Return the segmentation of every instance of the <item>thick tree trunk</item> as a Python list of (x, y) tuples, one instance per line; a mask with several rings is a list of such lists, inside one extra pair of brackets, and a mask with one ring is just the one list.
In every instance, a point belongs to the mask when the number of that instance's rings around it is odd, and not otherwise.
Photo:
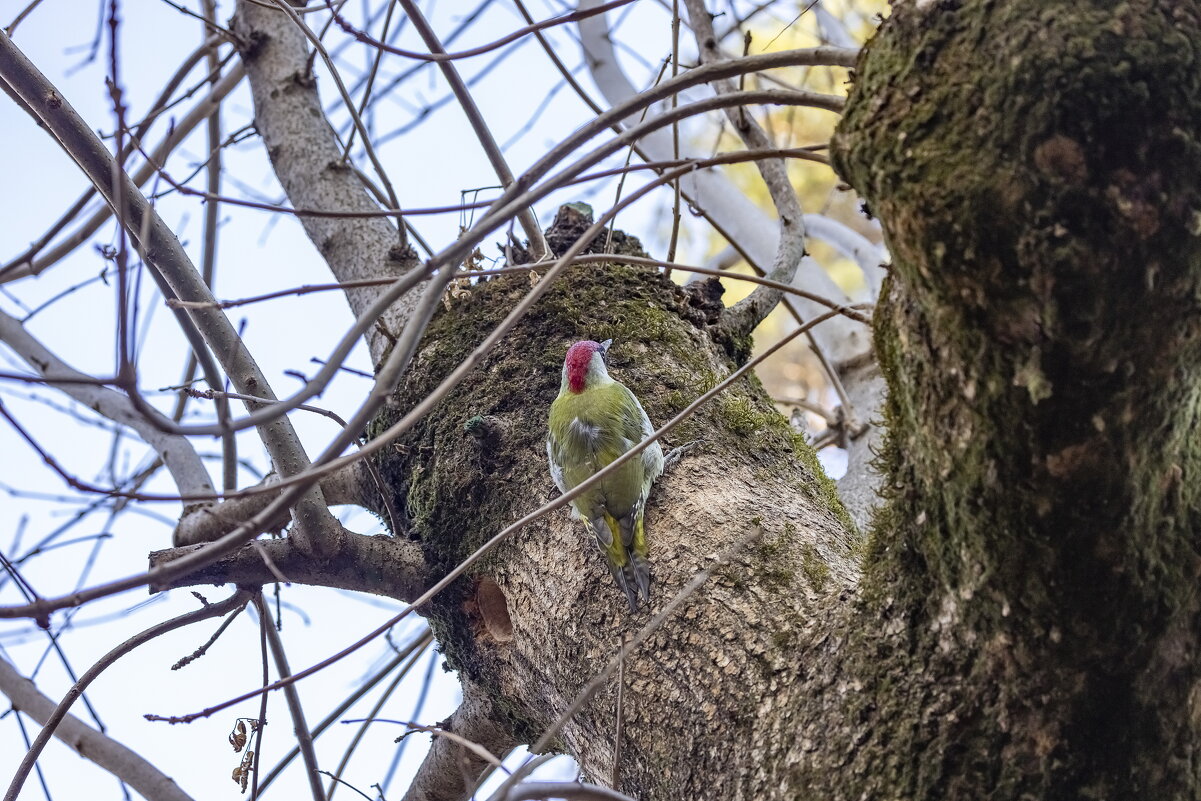
[[(888, 497), (859, 570), (857, 540), (807, 449), (798, 445), (752, 381), (719, 399), (676, 437), (706, 443), (656, 486), (649, 520), (657, 609), (719, 552), (753, 532), (762, 532), (628, 661), (621, 789), (643, 798), (1196, 798), (1201, 790), (1196, 749), (1201, 691), (1197, 658), (1198, 365), (1201, 186), (1201, 65), (1196, 4), (1142, 1), (1119, 5), (1011, 0), (986, 3), (916, 3), (899, 8), (866, 52), (834, 153), (843, 172), (869, 200), (887, 229), (895, 270), (877, 316), (878, 349), (891, 392), (884, 463)], [(614, 372), (640, 395), (658, 423), (730, 371), (746, 345), (714, 341), (713, 310), (648, 271), (577, 268), (434, 416), (380, 464), (408, 515), (402, 534), (419, 540), (437, 573), (554, 493), (542, 457), (543, 417), (556, 388), (563, 351), (570, 339), (614, 337)], [(429, 610), (450, 662), (489, 692), (517, 740), (533, 741), (647, 616), (629, 617), (584, 532), (563, 513), (523, 531)], [(436, 321), (398, 405), (401, 411), (422, 396), (476, 343), (522, 292), (519, 279), (485, 283)], [(599, 780), (610, 775), (613, 688), (585, 707), (559, 740)]]
[[(647, 521), (654, 581), (652, 611), (660, 610), (691, 578), (738, 542), (748, 540), (627, 663), (621, 788), (642, 798), (741, 796), (744, 788), (764, 789), (764, 777), (756, 777), (759, 752), (731, 744), (763, 738), (774, 691), (793, 683), (799, 670), (791, 649), (824, 617), (827, 601), (856, 583), (853, 528), (809, 448), (774, 410), (756, 380), (741, 380), (675, 432), (675, 442), (703, 441), (656, 485)], [(546, 414), (559, 386), (559, 371), (567, 345), (576, 338), (615, 339), (610, 352), (613, 374), (638, 393), (654, 423), (661, 424), (732, 371), (737, 343), (715, 341), (720, 302), (676, 286), (650, 269), (591, 265), (575, 268), (555, 285), (524, 321), (413, 435), (388, 452), (380, 471), (397, 488), (396, 508), (408, 511), (403, 535), (420, 540), (436, 575), (445, 572), (496, 532), (556, 495), (545, 461)], [(449, 662), (486, 690), (518, 742), (533, 742), (651, 615), (645, 610), (632, 617), (585, 529), (562, 510), (522, 531), (470, 575), (432, 601), (429, 616)], [(396, 412), (423, 397), (489, 331), (529, 287), (526, 275), (479, 284), (449, 311), (436, 316)], [(615, 691), (612, 684), (576, 717), (555, 744), (578, 756), (589, 776), (607, 782), (611, 772)], [(556, 250), (569, 243), (551, 229), (547, 239)]]
[(877, 351), (890, 384), (887, 501), (866, 560), (860, 642), (849, 668), (863, 676), (864, 689), (846, 709), (864, 714), (867, 738), (850, 763), (859, 776), (853, 796), (915, 798), (1197, 798), (1201, 675), (1197, 656), (1199, 335), (1198, 280), (1201, 269), (1201, 35), (1197, 2), (1091, 3), (1008, 0), (1004, 2), (907, 4), (894, 12), (866, 53), (834, 149), (836, 162), (884, 222), (895, 264), (885, 300), (877, 311)]

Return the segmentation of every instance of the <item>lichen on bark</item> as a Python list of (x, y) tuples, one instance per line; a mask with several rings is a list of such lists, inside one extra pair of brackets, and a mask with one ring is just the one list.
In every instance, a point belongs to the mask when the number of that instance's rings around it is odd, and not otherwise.
[[(872, 617), (903, 632), (904, 651), (866, 673), (881, 752), (865, 756), (904, 798), (1197, 797), (1196, 727), (1187, 713), (1201, 680), (1196, 657), (1199, 493), (1198, 407), (1201, 172), (1201, 35), (1197, 3), (1153, 2), (1091, 3), (1013, 1), (907, 4), (897, 10), (865, 52), (833, 149), (835, 163), (883, 221), (893, 259), (892, 275), (876, 315), (877, 353), (888, 380), (885, 507), (877, 520), (865, 569), (865, 631)], [(908, 670), (914, 676), (903, 689), (891, 681)]]

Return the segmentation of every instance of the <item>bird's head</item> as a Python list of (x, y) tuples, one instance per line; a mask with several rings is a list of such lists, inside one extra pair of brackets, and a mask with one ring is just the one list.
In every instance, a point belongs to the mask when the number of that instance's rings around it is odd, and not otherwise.
[(584, 340), (573, 344), (568, 350), (565, 358), (563, 370), (563, 386), (573, 393), (579, 394), (587, 388), (610, 380), (604, 359), (612, 340), (599, 343), (594, 341)]

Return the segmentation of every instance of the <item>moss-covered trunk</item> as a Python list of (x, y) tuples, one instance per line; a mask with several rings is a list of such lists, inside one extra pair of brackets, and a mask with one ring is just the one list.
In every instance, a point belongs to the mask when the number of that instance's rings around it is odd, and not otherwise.
[(895, 262), (885, 299), (877, 313), (877, 352), (889, 381), (888, 508), (880, 517), (865, 568), (862, 630), (895, 629), (888, 652), (862, 667), (871, 734), (858, 759), (873, 798), (1201, 798), (1197, 744), (1201, 714), (1201, 662), (1197, 655), (1201, 373), (1201, 35), (1196, 2), (911, 2), (896, 11), (866, 52), (834, 148), (838, 165), (884, 223)]
[[(1201, 36), (1196, 2), (943, 1), (906, 3), (867, 49), (834, 149), (835, 161), (886, 225), (894, 270), (876, 317), (878, 355), (889, 382), (886, 502), (863, 557), (825, 480), (752, 382), (743, 382), (680, 430), (675, 439), (706, 441), (656, 487), (649, 517), (657, 609), (733, 541), (760, 535), (629, 661), (621, 789), (645, 799), (1184, 799), (1201, 797), (1201, 672), (1198, 668), (1198, 424), (1201, 359)], [(555, 493), (543, 463), (544, 419), (566, 345), (573, 339), (614, 337), (613, 372), (637, 392), (658, 424), (731, 370), (746, 348), (718, 337), (715, 306), (640, 268), (577, 267), (428, 421), (381, 462), (408, 536), (420, 540), (436, 569), (443, 569)], [(488, 692), (517, 740), (533, 740), (648, 615), (630, 617), (582, 529), (561, 512), (526, 529), (435, 602), (430, 614), (449, 660)], [(436, 320), (397, 404), (401, 411), (429, 390), (513, 304), (526, 278), (483, 283)], [(613, 721), (611, 690), (586, 707), (560, 740), (596, 779), (609, 776)]]
[[(654, 488), (647, 519), (653, 575), (651, 610), (631, 615), (585, 528), (562, 509), (529, 526), (433, 601), (428, 614), (448, 662), (491, 696), (492, 708), (518, 742), (533, 743), (633, 634), (699, 573), (739, 541), (746, 542), (627, 663), (621, 788), (641, 798), (765, 797), (766, 777), (757, 775), (760, 750), (732, 746), (733, 741), (777, 748), (767, 727), (780, 722), (768, 714), (775, 690), (793, 684), (804, 667), (793, 650), (857, 578), (854, 530), (808, 446), (774, 409), (756, 379), (741, 380), (673, 432), (670, 444), (700, 441)], [(400, 535), (420, 540), (436, 576), (445, 572), (506, 526), (557, 495), (545, 461), (546, 414), (558, 388), (565, 350), (574, 339), (614, 339), (609, 358), (611, 373), (637, 392), (653, 422), (659, 426), (736, 369), (746, 344), (723, 339), (714, 284), (686, 292), (653, 269), (620, 265), (587, 265), (573, 268), (421, 427), (386, 453), (380, 467), (402, 518)], [(436, 316), (395, 408), (377, 421), (384, 426), (432, 389), (529, 290), (529, 275), (517, 275), (481, 283)], [(608, 784), (613, 740), (615, 687), (612, 682), (558, 737), (556, 746), (577, 755), (589, 776)], [(552, 228), (547, 240), (559, 251), (574, 238)]]

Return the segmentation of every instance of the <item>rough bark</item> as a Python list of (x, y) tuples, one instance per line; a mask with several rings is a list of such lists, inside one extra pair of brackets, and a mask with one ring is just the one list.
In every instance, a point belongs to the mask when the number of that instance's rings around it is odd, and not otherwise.
[[(656, 610), (733, 542), (754, 538), (628, 661), (620, 789), (641, 799), (934, 799), (1197, 798), (1201, 675), (1196, 659), (1199, 485), (1201, 201), (1201, 13), (1196, 2), (1081, 3), (1064, 0), (943, 1), (901, 5), (865, 52), (833, 153), (840, 169), (881, 216), (895, 262), (876, 316), (876, 349), (890, 390), (882, 461), (887, 497), (868, 542), (862, 544), (809, 449), (796, 439), (753, 380), (741, 382), (674, 433), (675, 443), (704, 439), (654, 490), (648, 516)], [(490, 536), (554, 495), (543, 457), (544, 419), (568, 342), (613, 337), (612, 371), (641, 397), (653, 421), (661, 423), (732, 370), (750, 348), (722, 334), (719, 304), (702, 289), (680, 289), (650, 270), (614, 264), (573, 268), (433, 414), (383, 453), (377, 464), (400, 517), (395, 534), (418, 544), (432, 576), (442, 575)], [(562, 512), (526, 528), (424, 608), (449, 662), (486, 696), (503, 739), (531, 743), (648, 616), (630, 616), (584, 531)], [(509, 276), (480, 284), (435, 317), (402, 388), (369, 433), (377, 433), (429, 392), (513, 306), (527, 279)], [(595, 779), (610, 776), (613, 686), (568, 723), (554, 747), (572, 752)]]
[[(621, 790), (639, 798), (710, 797), (725, 785), (739, 798), (739, 788), (764, 789), (755, 748), (731, 748), (731, 742), (764, 740), (781, 720), (770, 714), (773, 693), (809, 668), (796, 662), (792, 648), (826, 617), (829, 599), (849, 590), (857, 578), (854, 531), (808, 446), (793, 434), (754, 379), (738, 383), (675, 433), (675, 444), (701, 438), (704, 442), (656, 485), (648, 516), (655, 612), (731, 544), (750, 536), (753, 542), (722, 568), (628, 661)], [(653, 270), (615, 265), (578, 267), (554, 285), (526, 319), (419, 429), (388, 452), (378, 467), (397, 494), (395, 507), (407, 511), (404, 535), (420, 542), (435, 576), (448, 569), (503, 527), (556, 494), (545, 464), (545, 414), (558, 389), (563, 352), (573, 339), (613, 338), (612, 371), (639, 395), (653, 421), (661, 424), (732, 370), (746, 343), (715, 341), (720, 305), (709, 294), (682, 290)], [(563, 511), (528, 527), (430, 605), (431, 623), (450, 664), (488, 694), (516, 742), (533, 742), (650, 615), (630, 615), (585, 530)], [(511, 277), (478, 284), (467, 298), (434, 319), (413, 372), (380, 428), (422, 396), (499, 320), (528, 285), (526, 277)], [(608, 779), (611, 769), (614, 689), (611, 685), (565, 728), (556, 747), (575, 753), (591, 777)], [(557, 250), (563, 239), (550, 230), (546, 240)]]
[(1117, 4), (1012, 0), (907, 4), (897, 9), (867, 51), (833, 149), (837, 164), (883, 220), (893, 258), (892, 278), (877, 313), (877, 350), (890, 387), (885, 455), (888, 499), (865, 563), (864, 610), (843, 669), (861, 676), (863, 688), (844, 710), (863, 716), (865, 740), (849, 762), (857, 797), (940, 798), (1196, 798), (1201, 790), (1197, 746), (1201, 676), (1197, 659), (1198, 390), (1201, 173), (1201, 35), (1198, 4), (1147, 0)]

